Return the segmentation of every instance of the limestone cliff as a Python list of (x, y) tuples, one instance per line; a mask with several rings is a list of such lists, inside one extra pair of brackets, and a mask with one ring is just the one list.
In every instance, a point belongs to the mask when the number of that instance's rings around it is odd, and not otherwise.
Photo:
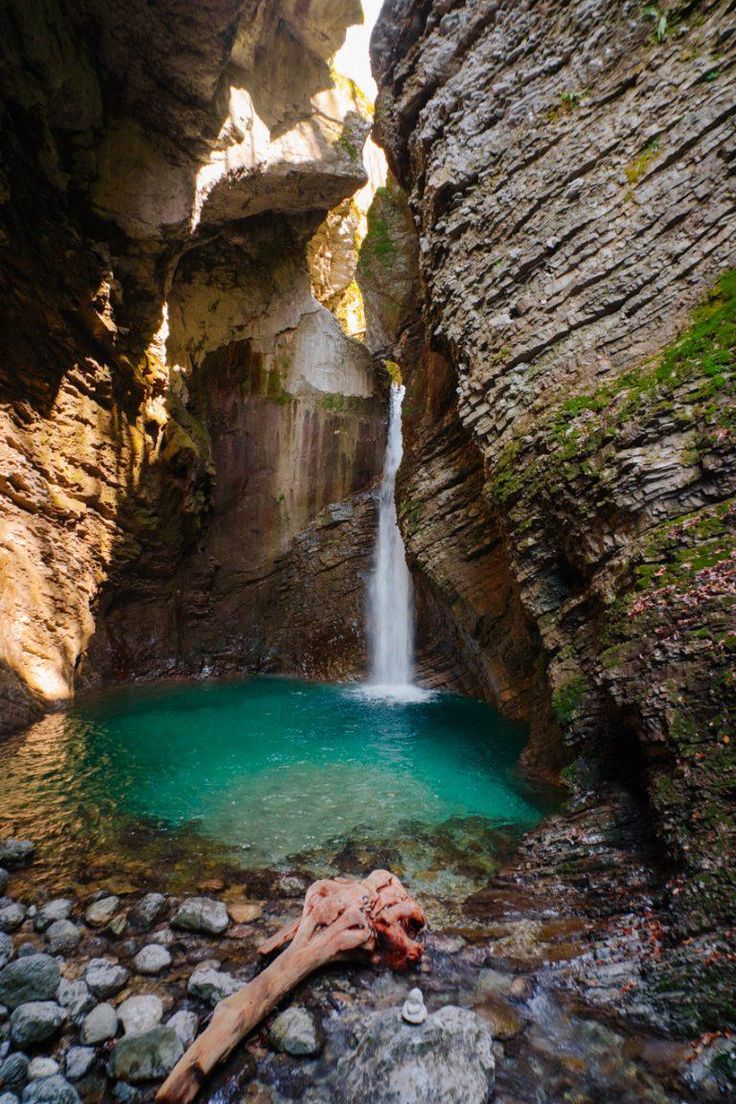
[[(734, 215), (735, 42), (729, 3), (707, 2), (649, 7), (635, 3), (450, 0), (388, 0), (374, 34), (371, 54), (380, 85), (375, 128), (416, 220), (424, 299), (421, 318), (405, 316), (393, 348), (408, 380), (409, 446), (401, 490), (402, 525), (428, 615), (448, 626), (461, 657), (489, 696), (535, 723), (528, 760), (543, 769), (560, 761), (559, 733), (580, 789), (599, 776), (617, 775), (647, 798), (659, 838), (678, 870), (667, 886), (683, 932), (702, 932), (730, 922), (735, 911), (734, 738), (734, 386), (736, 222)], [(449, 664), (446, 647), (431, 661), (442, 679)]]
[(357, 0), (207, 0), (201, 3), (7, 2), (0, 11), (3, 113), (0, 119), (0, 276), (2, 291), (0, 530), (0, 722), (4, 729), (26, 722), (39, 708), (69, 697), (75, 685), (152, 674), (280, 667), (347, 673), (362, 662), (362, 588), (372, 501), (366, 491), (380, 464), (383, 409), (369, 356), (311, 296), (305, 246), (323, 216), (366, 181), (360, 153), (369, 125), (360, 100), (333, 80), (329, 59), (361, 12)]

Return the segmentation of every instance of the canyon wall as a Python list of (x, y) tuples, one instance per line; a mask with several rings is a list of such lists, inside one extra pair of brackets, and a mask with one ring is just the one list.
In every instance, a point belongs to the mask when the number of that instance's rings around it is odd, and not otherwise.
[(363, 575), (367, 569), (373, 508), (369, 488), (380, 468), (385, 404), (368, 354), (311, 295), (306, 246), (325, 215), (366, 181), (360, 152), (370, 125), (364, 106), (346, 81), (335, 81), (329, 62), (350, 24), (363, 18), (358, 0), (208, 0), (202, 3), (12, 2), (1, 13), (3, 115), (0, 120), (0, 280), (3, 306), (0, 388), (0, 728), (15, 728), (80, 687), (130, 677), (256, 669), (350, 674), (362, 666)]
[[(391, 350), (407, 380), (407, 451), (400, 489), (400, 514), (426, 623), (444, 626), (427, 661), (441, 681), (452, 681), (453, 649), (486, 695), (533, 724), (527, 761), (539, 771), (570, 761), (566, 776), (579, 793), (600, 778), (619, 778), (645, 799), (673, 873), (666, 887), (682, 933), (702, 933), (733, 921), (736, 901), (734, 632), (735, 555), (734, 347), (736, 343), (735, 94), (733, 19), (729, 3), (706, 2), (650, 7), (630, 2), (498, 0), (387, 0), (372, 39), (372, 59), (379, 86), (375, 128), (416, 224), (422, 303), (395, 325)], [(388, 221), (382, 253), (387, 271), (406, 251)]]

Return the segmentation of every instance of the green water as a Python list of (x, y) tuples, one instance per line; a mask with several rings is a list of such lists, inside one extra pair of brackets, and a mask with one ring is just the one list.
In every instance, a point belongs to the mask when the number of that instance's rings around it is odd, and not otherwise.
[(134, 689), (108, 694), (60, 716), (46, 718), (19, 737), (0, 744), (0, 826), (39, 840), (46, 863), (71, 870), (104, 857), (131, 859), (155, 838), (157, 863), (167, 863), (167, 838), (178, 863), (189, 846), (197, 856), (226, 853), (229, 861), (248, 867), (308, 865), (310, 869), (329, 870), (337, 855), (358, 848), (368, 861), (387, 852), (407, 876), (431, 877), (432, 869), (463, 876), (469, 854), (482, 862), (502, 838), (532, 826), (550, 806), (551, 798), (523, 781), (516, 768), (527, 733), (524, 726), (507, 721), (481, 702), (446, 694), (417, 696), (416, 700), (389, 701), (367, 697), (358, 689), (264, 677), (242, 682)]

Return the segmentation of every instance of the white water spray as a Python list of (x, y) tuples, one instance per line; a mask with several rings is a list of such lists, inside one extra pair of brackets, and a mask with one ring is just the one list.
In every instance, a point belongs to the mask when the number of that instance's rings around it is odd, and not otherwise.
[(379, 520), (374, 569), (369, 586), (368, 626), (372, 663), (372, 681), (375, 686), (389, 688), (410, 687), (413, 673), (413, 607), (411, 581), (406, 562), (403, 540), (398, 526), (395, 498), (395, 483), (403, 452), (401, 414), (405, 388), (392, 382), (390, 398), (388, 433), (379, 503)]

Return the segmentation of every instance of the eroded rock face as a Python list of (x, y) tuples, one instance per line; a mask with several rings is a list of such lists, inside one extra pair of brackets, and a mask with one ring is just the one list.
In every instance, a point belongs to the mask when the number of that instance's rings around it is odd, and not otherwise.
[[(383, 412), (368, 359), (310, 295), (305, 245), (322, 217), (366, 180), (360, 154), (369, 123), (344, 81), (336, 88), (327, 61), (361, 11), (355, 0), (263, 4), (250, 0), (120, 5), (45, 0), (34, 6), (11, 2), (2, 14), (3, 168), (0, 183), (5, 311), (0, 386), (2, 441), (0, 568), (3, 618), (0, 633), (0, 717), (4, 730), (24, 723), (50, 702), (67, 700), (75, 685), (175, 671), (195, 673), (268, 655), (271, 667), (282, 665), (277, 643), (263, 645), (254, 617), (271, 603), (292, 541), (312, 524), (322, 507), (365, 489), (380, 465)], [(331, 608), (326, 575), (321, 607)]]
[(402, 524), (421, 590), (472, 659), (483, 687), (510, 712), (535, 719), (529, 755), (541, 767), (554, 755), (556, 727), (572, 752), (634, 781), (654, 806), (656, 831), (689, 874), (673, 895), (684, 930), (698, 930), (733, 916), (733, 820), (727, 797), (734, 783), (732, 641), (726, 625), (733, 612), (733, 340), (736, 246), (733, 212), (734, 84), (727, 4), (698, 4), (654, 24), (651, 11), (629, 3), (422, 3), (388, 0), (373, 37), (373, 60), (380, 82), (376, 129), (416, 219), (426, 314), (413, 339), (406, 324), (395, 354), (409, 378), (407, 462), (400, 487)]

